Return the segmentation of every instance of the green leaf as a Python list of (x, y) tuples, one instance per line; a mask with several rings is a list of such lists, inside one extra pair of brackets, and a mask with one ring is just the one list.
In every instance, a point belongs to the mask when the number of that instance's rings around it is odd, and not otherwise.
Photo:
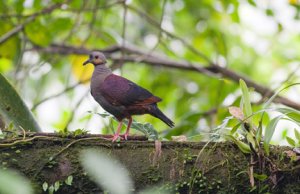
[(4, 170), (0, 169), (0, 193), (7, 194), (33, 194), (33, 189), (32, 189), (29, 181), (18, 173), (12, 170)]
[[(153, 125), (152, 125), (149, 123), (145, 123), (145, 124), (138, 122), (137, 123), (134, 119), (131, 125), (131, 128), (139, 131), (145, 134), (149, 139), (156, 140), (158, 139), (158, 134), (156, 130), (154, 129)], [(128, 125), (128, 121), (127, 120), (123, 122), (126, 123), (124, 124)]]
[(72, 185), (73, 177), (71, 174), (70, 177), (69, 175), (65, 181), (66, 184), (71, 186)]
[(76, 129), (75, 131), (71, 132), (75, 137), (77, 136), (84, 135), (88, 133), (88, 131), (84, 129)]
[(259, 179), (257, 180), (263, 181), (267, 179), (269, 177), (265, 174), (259, 174), (253, 173), (254, 178)]
[(87, 113), (96, 114), (102, 117), (102, 118), (111, 117), (112, 115), (106, 112), (102, 113), (95, 113), (91, 111), (87, 111), (89, 112)]
[(292, 108), (286, 107), (282, 108), (276, 108), (275, 110), (281, 113), (286, 115), (286, 116), (299, 123), (300, 123), (300, 111), (297, 110)]
[[(109, 193), (120, 194), (129, 194), (133, 187), (133, 183), (129, 175), (129, 173), (123, 165), (117, 160), (110, 157), (106, 154), (95, 150), (89, 150), (83, 151), (80, 155), (80, 160), (83, 167), (88, 174), (99, 186), (105, 190), (109, 191)], [(117, 171), (119, 173), (113, 173)]]
[(294, 130), (295, 137), (296, 137), (299, 142), (300, 140), (300, 134), (296, 128)]
[(242, 122), (240, 122), (232, 128), (230, 132), (232, 134), (234, 134), (238, 129), (241, 125), (242, 124), (244, 123)]
[(289, 144), (294, 147), (296, 147), (296, 142), (291, 138), (287, 136), (286, 139)]
[(54, 186), (52, 184), (48, 189), (48, 193), (51, 194), (55, 193), (54, 192)]
[(67, 4), (71, 7), (69, 8), (78, 9), (82, 8), (83, 4), (83, 1), (77, 1), (79, 0), (75, 1), (71, 1)]
[(251, 124), (251, 118), (250, 116), (252, 115), (252, 109), (250, 100), (250, 96), (248, 88), (245, 82), (241, 79), (240, 80), (240, 86), (242, 91), (243, 107), (243, 111), (245, 115), (245, 117), (250, 117), (249, 119), (248, 119)]
[(11, 70), (12, 66), (12, 60), (5, 58), (0, 58), (0, 65), (1, 63), (0, 68), (0, 73), (3, 73), (8, 71)]
[(54, 185), (54, 191), (58, 191), (58, 190), (60, 186), (60, 182), (58, 181), (56, 181)]
[(265, 10), (266, 14), (266, 15), (270, 16), (274, 16), (274, 13), (272, 9), (267, 9)]
[(261, 117), (259, 121), (259, 125), (256, 133), (256, 138), (257, 142), (261, 142), (262, 137), (263, 125), (263, 120), (265, 113), (266, 112), (263, 112)]
[(264, 147), (267, 154), (269, 154), (269, 144), (273, 135), (278, 122), (279, 122), (279, 120), (285, 115), (282, 115), (278, 116), (274, 118), (270, 121), (266, 127), (265, 131), (264, 140)]
[(49, 21), (50, 23), (46, 26), (53, 31), (49, 32), (52, 34), (55, 33), (54, 36), (55, 37), (60, 37), (59, 35), (64, 33), (69, 30), (72, 26), (71, 18), (67, 18), (66, 17), (62, 18), (51, 18), (51, 21)]
[(170, 194), (172, 193), (168, 190), (160, 187), (151, 187), (145, 190), (140, 191), (138, 194)]
[(40, 127), (39, 126), (33, 116), (31, 112), (27, 107), (14, 88), (2, 74), (0, 72), (0, 111), (7, 117), (13, 121), (15, 126), (19, 128), (19, 126), (20, 126), (26, 130), (35, 131), (41, 131)]
[(256, 2), (253, 0), (248, 0), (248, 3), (251, 5), (256, 7)]
[[(13, 36), (0, 45), (0, 58), (5, 57), (3, 58), (10, 59), (14, 59), (17, 54), (20, 50), (21, 46), (21, 42), (19, 37), (17, 36)], [(11, 23), (6, 21), (7, 20), (0, 20), (0, 27), (1, 25), (0, 32), (0, 37), (13, 29), (14, 27)], [(1, 64), (0, 64), (1, 67), (3, 65)], [(0, 68), (1, 70), (2, 68), (2, 67)], [(2, 1), (1, 3), (3, 3)]]
[(20, 14), (21, 13), (23, 12), (24, 8), (24, 6), (23, 5), (25, 0), (16, 0), (15, 2), (15, 6), (16, 12)]
[(250, 133), (252, 132), (247, 132), (246, 138), (249, 143), (251, 143), (251, 145), (252, 145), (254, 149), (256, 149), (258, 144), (255, 140), (255, 136), (252, 134)]
[(243, 153), (251, 153), (251, 149), (249, 145), (237, 139), (231, 135), (226, 135), (226, 137), (233, 141), (239, 148)]
[(49, 30), (46, 24), (41, 19), (37, 18), (32, 22), (26, 25), (25, 28), (25, 32), (29, 40), (33, 42), (34, 44), (45, 47), (46, 46), (47, 46), (51, 43), (52, 39), (52, 33), (49, 33)]
[(268, 108), (273, 100), (279, 95), (279, 93), (289, 88), (290, 87), (298, 85), (300, 85), (300, 83), (295, 83), (291, 84), (281, 89), (274, 93), (275, 94), (270, 97), (268, 101), (264, 103), (264, 109)]
[(48, 183), (46, 182), (44, 182), (42, 186), (43, 190), (43, 191), (47, 191), (48, 187)]

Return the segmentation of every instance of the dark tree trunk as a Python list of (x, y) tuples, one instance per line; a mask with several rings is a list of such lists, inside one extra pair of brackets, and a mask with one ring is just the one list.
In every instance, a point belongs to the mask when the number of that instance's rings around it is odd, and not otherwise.
[[(161, 142), (161, 148), (159, 142), (140, 140), (130, 140), (125, 142), (115, 143), (94, 136), (76, 137), (60, 137), (53, 135), (43, 135), (39, 134), (21, 139), (1, 140), (0, 145), (1, 154), (0, 161), (3, 167), (13, 168), (19, 170), (33, 182), (37, 193), (42, 193), (42, 185), (45, 181), (50, 185), (60, 180), (61, 185), (59, 189), (56, 193), (101, 193), (101, 188), (98, 188), (89, 178), (83, 170), (79, 162), (79, 152), (85, 149), (92, 148), (106, 151), (117, 158), (128, 168), (135, 183), (136, 191), (146, 188), (150, 186), (159, 185), (165, 188), (181, 193), (250, 193), (253, 189), (252, 193), (265, 193), (268, 191), (272, 193), (300, 193), (300, 179), (299, 162), (291, 162), (291, 159), (286, 156), (285, 152), (291, 149), (287, 147), (272, 147), (270, 157), (258, 161), (257, 156), (253, 155), (253, 164), (250, 164), (250, 160), (251, 156), (243, 154), (236, 146), (230, 143), (211, 143), (207, 144), (203, 143), (187, 142)], [(249, 174), (249, 168), (252, 165), (254, 174), (265, 174), (269, 177), (260, 181), (255, 178), (256, 189), (251, 188)], [(71, 174), (74, 178), (71, 186), (64, 183), (64, 180)], [(94, 168), (101, 168), (100, 165)], [(263, 176), (258, 176), (262, 179)]]

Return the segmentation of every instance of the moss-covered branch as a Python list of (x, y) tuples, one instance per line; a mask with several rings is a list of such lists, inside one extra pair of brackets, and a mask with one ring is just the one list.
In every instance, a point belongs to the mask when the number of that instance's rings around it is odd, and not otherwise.
[[(258, 161), (254, 156), (254, 162), (250, 165), (250, 156), (242, 153), (235, 145), (228, 143), (211, 143), (207, 144), (203, 143), (185, 142), (165, 142), (157, 143), (149, 141), (141, 141), (135, 140), (117, 143), (113, 143), (107, 140), (102, 136), (91, 136), (78, 138), (72, 137), (63, 138), (56, 136), (47, 135), (42, 135), (10, 140), (2, 140), (0, 143), (0, 151), (1, 149), (0, 161), (3, 167), (8, 168), (15, 168), (23, 173), (34, 182), (36, 191), (41, 194), (43, 182), (51, 185), (58, 181), (60, 182), (60, 187), (56, 193), (96, 193), (102, 191), (89, 178), (80, 165), (79, 160), (79, 152), (85, 149), (92, 148), (102, 150), (116, 157), (128, 168), (135, 183), (136, 190), (157, 185), (183, 193), (250, 193), (251, 189), (248, 170), (252, 164), (253, 168), (256, 188), (253, 193), (259, 193), (260, 189), (264, 193), (268, 191), (274, 193), (300, 193), (300, 173), (297, 162), (291, 162), (291, 159), (286, 156), (285, 152), (291, 148), (285, 147), (275, 147), (271, 148), (271, 156), (265, 161)], [(64, 182), (70, 176), (74, 177), (71, 186)], [(101, 168), (101, 166), (95, 166), (95, 168)]]

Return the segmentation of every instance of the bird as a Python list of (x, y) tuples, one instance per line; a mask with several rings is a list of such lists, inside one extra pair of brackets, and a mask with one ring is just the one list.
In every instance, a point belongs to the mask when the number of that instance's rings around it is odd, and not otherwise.
[[(127, 140), (132, 122), (132, 115), (138, 115), (149, 114), (159, 119), (163, 122), (170, 127), (174, 127), (174, 122), (171, 120), (158, 108), (157, 103), (163, 100), (162, 99), (154, 95), (146, 89), (123, 77), (112, 73), (112, 70), (106, 66), (107, 61), (105, 56), (102, 52), (98, 51), (92, 51), (89, 56), (89, 58), (82, 65), (93, 64), (94, 66), (94, 70), (92, 75), (90, 84), (91, 94), (96, 102), (106, 111), (114, 116), (118, 121), (118, 126), (115, 134), (113, 135), (112, 140), (113, 142), (120, 138)], [(125, 134), (120, 136), (120, 130), (121, 130), (124, 119), (128, 119), (128, 122)]]

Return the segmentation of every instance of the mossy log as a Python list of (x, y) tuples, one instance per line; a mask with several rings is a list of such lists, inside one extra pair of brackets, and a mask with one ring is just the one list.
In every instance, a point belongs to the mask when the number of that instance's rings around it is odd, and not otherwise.
[[(135, 184), (136, 191), (153, 186), (158, 186), (172, 191), (171, 193), (263, 193), (269, 192), (274, 193), (300, 193), (300, 179), (299, 162), (293, 160), (285, 154), (292, 149), (288, 147), (272, 147), (270, 156), (259, 161), (256, 155), (244, 154), (232, 143), (212, 143), (178, 142), (167, 141), (157, 142), (142, 140), (144, 138), (134, 138), (135, 140), (122, 141), (118, 143), (112, 143), (101, 136), (61, 137), (54, 135), (48, 135), (39, 134), (27, 137), (0, 141), (0, 161), (3, 167), (17, 169), (33, 182), (36, 193), (43, 193), (42, 186), (46, 181), (50, 185), (60, 180), (61, 186), (56, 193), (102, 193), (101, 189), (93, 182), (82, 168), (79, 161), (79, 152), (88, 148), (92, 148), (104, 151), (120, 160), (128, 169)], [(64, 183), (68, 176), (73, 176), (72, 184), (68, 185)], [(254, 178), (255, 187), (251, 187), (249, 176)], [(253, 173), (249, 170), (253, 165)], [(102, 166), (95, 166), (96, 169)]]

